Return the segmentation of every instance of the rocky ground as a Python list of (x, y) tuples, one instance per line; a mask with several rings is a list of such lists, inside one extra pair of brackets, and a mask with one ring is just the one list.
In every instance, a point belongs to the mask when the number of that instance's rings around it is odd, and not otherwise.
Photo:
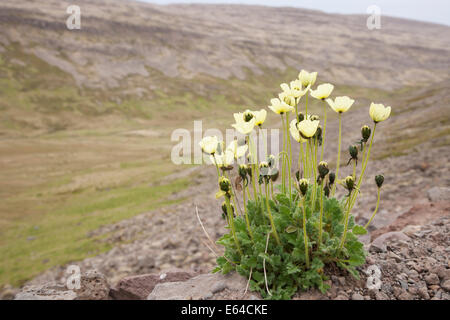
[[(325, 271), (329, 277), (328, 283), (332, 287), (325, 295), (315, 290), (297, 293), (293, 299), (310, 300), (319, 300), (419, 300), (450, 300), (450, 266), (449, 262), (450, 228), (450, 216), (446, 216), (422, 227), (406, 227), (403, 232), (389, 232), (379, 237), (367, 247), (369, 251), (366, 264), (359, 268), (361, 277), (356, 279), (343, 272), (329, 268)], [(257, 300), (261, 299), (260, 295), (248, 292), (246, 279), (234, 273), (227, 275), (205, 273), (200, 275), (194, 271), (173, 270), (159, 273), (125, 277), (112, 287), (103, 274), (90, 270), (82, 275), (80, 289), (70, 290), (60, 283), (47, 283), (39, 285), (29, 285), (16, 295), (15, 299), (108, 299), (144, 299), (153, 300), (194, 299), (199, 300), (246, 299)], [(378, 270), (380, 274), (369, 273), (370, 267)]]

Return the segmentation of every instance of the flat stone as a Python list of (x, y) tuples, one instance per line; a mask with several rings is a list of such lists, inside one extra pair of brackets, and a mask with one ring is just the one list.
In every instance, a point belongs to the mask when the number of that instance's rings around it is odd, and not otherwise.
[(230, 274), (224, 275), (218, 273), (214, 274), (203, 274), (182, 282), (172, 282), (160, 283), (155, 286), (152, 292), (148, 295), (147, 300), (170, 300), (195, 299), (198, 297), (202, 297), (209, 292), (211, 292), (214, 287), (219, 287), (218, 283), (226, 283), (226, 287), (230, 290), (244, 294), (247, 282), (245, 278), (234, 272)]
[(390, 232), (383, 234), (374, 240), (371, 244), (369, 250), (373, 252), (385, 252), (387, 249), (387, 244), (392, 241), (398, 240), (402, 240), (407, 241), (411, 239), (402, 232), (396, 231), (394, 232)]
[(120, 280), (116, 287), (112, 288), (109, 295), (114, 299), (121, 300), (145, 300), (157, 284), (169, 282), (179, 282), (186, 281), (196, 275), (195, 273), (180, 271), (182, 270), (172, 270), (174, 271), (169, 271), (159, 274), (148, 274), (126, 277)]

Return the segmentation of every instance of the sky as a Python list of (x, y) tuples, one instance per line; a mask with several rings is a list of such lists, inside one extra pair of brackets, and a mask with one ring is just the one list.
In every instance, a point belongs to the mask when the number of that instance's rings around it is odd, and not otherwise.
[(193, 0), (138, 0), (141, 1), (161, 4), (178, 3), (217, 3), (246, 4), (276, 6), (287, 6), (298, 7), (321, 10), (330, 13), (357, 14), (367, 14), (367, 8), (372, 5), (378, 6), (381, 10), (381, 15), (386, 15), (411, 19), (450, 25), (450, 0)]

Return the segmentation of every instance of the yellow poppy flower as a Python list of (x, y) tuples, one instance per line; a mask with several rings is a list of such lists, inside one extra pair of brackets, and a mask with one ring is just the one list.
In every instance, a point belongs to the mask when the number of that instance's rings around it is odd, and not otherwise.
[(370, 106), (369, 114), (373, 121), (376, 123), (386, 120), (390, 115), (391, 111), (391, 107), (390, 106), (386, 107), (382, 104), (376, 104), (372, 102)]
[(226, 151), (221, 154), (215, 154), (210, 156), (210, 158), (211, 162), (216, 164), (220, 168), (227, 168), (233, 165), (234, 161), (234, 155), (232, 151), (227, 149)]
[(350, 98), (347, 96), (343, 96), (339, 97), (336, 97), (334, 102), (332, 99), (326, 99), (327, 102), (334, 111), (338, 113), (342, 113), (348, 111), (354, 102), (355, 100)]
[(219, 142), (217, 136), (206, 136), (208, 137), (204, 137), (199, 143), (200, 148), (201, 146), (202, 151), (208, 154), (213, 154), (216, 152)]
[(311, 96), (317, 99), (322, 100), (323, 100), (329, 97), (329, 96), (332, 92), (334, 88), (333, 84), (325, 83), (320, 85), (314, 90), (311, 90)]
[(235, 113), (233, 115), (236, 123), (243, 121), (247, 122), (251, 120), (251, 119), (255, 117), (254, 113), (248, 109), (243, 112)]
[(304, 87), (310, 86), (314, 85), (315, 82), (317, 77), (317, 72), (313, 72), (309, 73), (309, 72), (305, 70), (301, 70), (298, 77)]
[(313, 137), (316, 132), (319, 125), (319, 120), (314, 120), (306, 119), (297, 124), (298, 130), (299, 130), (302, 137), (306, 139)]
[(236, 122), (236, 123), (231, 125), (237, 130), (237, 131), (243, 134), (247, 134), (251, 132), (255, 126), (256, 120), (255, 114), (251, 111), (247, 109), (247, 110), (241, 113), (234, 113), (233, 115)]
[(299, 130), (297, 126), (297, 119), (295, 119), (291, 121), (290, 126), (290, 132), (295, 141), (301, 143), (308, 141), (306, 140), (302, 137), (301, 136)]
[(255, 125), (260, 126), (265, 122), (267, 114), (267, 111), (264, 109), (259, 110), (261, 111), (253, 111), (253, 113), (255, 117)]
[(295, 108), (289, 105), (277, 98), (273, 98), (275, 99), (271, 99), (271, 105), (267, 107), (270, 109), (274, 112), (278, 114), (283, 114), (288, 112), (292, 112), (294, 109)]
[(248, 146), (246, 145), (238, 146), (238, 142), (237, 140), (233, 140), (228, 146), (226, 151), (231, 151), (234, 156), (234, 158), (238, 159), (244, 156), (248, 148)]

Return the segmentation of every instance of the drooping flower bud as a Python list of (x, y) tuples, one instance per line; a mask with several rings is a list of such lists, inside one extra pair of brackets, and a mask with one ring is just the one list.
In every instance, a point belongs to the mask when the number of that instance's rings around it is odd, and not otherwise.
[(247, 176), (247, 172), (248, 168), (246, 164), (241, 164), (239, 167), (238, 172), (240, 177), (244, 180), (246, 180)]
[(230, 180), (223, 176), (219, 178), (219, 184), (220, 190), (225, 192), (229, 192), (231, 187), (231, 183)]
[(297, 123), (298, 123), (304, 120), (305, 118), (304, 114), (301, 112), (299, 112), (297, 116)]
[(350, 192), (354, 189), (354, 185), (355, 181), (353, 176), (347, 176), (345, 179), (345, 184), (348, 191)]
[(335, 181), (335, 174), (334, 172), (330, 172), (328, 177), (329, 179), (329, 184), (332, 185), (333, 185), (333, 184)]
[(263, 161), (259, 164), (260, 171), (262, 175), (266, 175), (268, 174), (269, 164), (267, 162)]
[(376, 175), (375, 177), (375, 181), (378, 188), (382, 188), (381, 187), (384, 181), (384, 176), (382, 175)]
[(369, 126), (365, 125), (361, 128), (362, 141), (367, 142), (370, 137), (371, 133), (371, 128)]
[(352, 159), (357, 159), (358, 153), (358, 149), (356, 145), (353, 145), (349, 146), (349, 153)]
[[(222, 204), (221, 209), (222, 207), (222, 218), (224, 219), (226, 218), (228, 214), (226, 202), (224, 201)], [(231, 210), (233, 214), (234, 218), (235, 216), (235, 211), (234, 207), (232, 203), (230, 203)]]
[(320, 178), (323, 179), (329, 172), (329, 170), (327, 162), (323, 161), (321, 161), (318, 166), (318, 170)]
[(260, 183), (262, 183), (262, 179), (264, 179), (264, 182), (267, 183), (268, 183), (270, 179), (269, 170), (269, 165), (267, 162), (263, 161), (264, 162), (261, 162), (259, 166), (260, 170)]
[(304, 178), (300, 180), (299, 183), (300, 190), (303, 196), (305, 196), (307, 192), (309, 184), (308, 180)]
[(328, 185), (325, 185), (324, 189), (324, 193), (327, 198), (329, 197), (330, 193), (330, 189)]

